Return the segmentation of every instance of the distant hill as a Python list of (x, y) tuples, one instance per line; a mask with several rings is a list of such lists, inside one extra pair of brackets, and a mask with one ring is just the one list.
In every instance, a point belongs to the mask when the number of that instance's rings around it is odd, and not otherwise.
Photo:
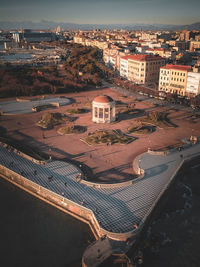
[(185, 29), (190, 30), (200, 30), (200, 22), (195, 23), (187, 25), (182, 25), (160, 24), (80, 24), (72, 23), (56, 22), (43, 20), (40, 22), (24, 21), (18, 22), (0, 21), (0, 29), (3, 30), (31, 29), (35, 30), (38, 29), (42, 29), (46, 30), (57, 27), (59, 25), (60, 25), (61, 29), (70, 30), (78, 30), (78, 29), (82, 30), (103, 29), (114, 29), (135, 30), (170, 30), (174, 31), (175, 30), (181, 30)]

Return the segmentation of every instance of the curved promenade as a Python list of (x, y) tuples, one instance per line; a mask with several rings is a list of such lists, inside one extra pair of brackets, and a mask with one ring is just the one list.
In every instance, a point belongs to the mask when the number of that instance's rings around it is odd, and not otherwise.
[[(82, 183), (80, 177), (83, 176), (80, 169), (73, 165), (62, 161), (39, 162), (27, 158), (12, 149), (12, 148), (0, 145), (0, 173), (9, 180), (17, 184), (38, 196), (48, 200), (51, 203), (60, 206), (71, 214), (88, 222), (98, 237), (105, 235), (110, 238), (116, 240), (124, 241), (133, 236), (141, 229), (146, 219), (153, 209), (165, 190), (168, 188), (176, 173), (182, 165), (184, 161), (200, 154), (200, 144), (189, 145), (180, 152), (175, 150), (165, 155), (151, 155), (151, 153), (145, 153), (137, 160), (142, 172), (142, 177), (122, 185), (118, 184), (107, 187), (103, 184), (91, 184), (87, 185), (87, 182)], [(133, 227), (135, 223), (138, 227)]]

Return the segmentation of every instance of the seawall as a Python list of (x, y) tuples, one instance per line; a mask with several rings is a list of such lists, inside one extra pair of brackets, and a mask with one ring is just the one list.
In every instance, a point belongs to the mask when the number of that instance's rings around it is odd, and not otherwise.
[(50, 204), (67, 213), (89, 225), (96, 239), (97, 239), (101, 236), (102, 236), (99, 225), (92, 211), (67, 199), (67, 198), (61, 196), (37, 184), (9, 169), (1, 165), (0, 166), (0, 173), (3, 178), (29, 193)]

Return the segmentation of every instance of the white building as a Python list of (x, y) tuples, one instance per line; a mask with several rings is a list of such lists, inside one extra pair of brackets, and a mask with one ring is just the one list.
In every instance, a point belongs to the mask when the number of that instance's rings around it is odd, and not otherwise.
[(116, 55), (110, 55), (108, 58), (108, 66), (113, 68), (114, 70), (116, 67)]
[(186, 95), (195, 95), (195, 96), (199, 94), (200, 94), (200, 73), (194, 72), (188, 72), (187, 80), (186, 91)]
[(170, 70), (162, 68), (160, 68), (159, 83), (159, 91), (162, 91), (169, 92), (170, 78)]
[(115, 109), (115, 102), (111, 97), (104, 95), (100, 96), (98, 96), (93, 100), (92, 105), (92, 121), (98, 123), (108, 123), (112, 122), (116, 120)]
[(120, 76), (125, 78), (128, 79), (128, 57), (130, 56), (123, 56), (125, 57), (121, 57), (120, 60)]
[(149, 47), (147, 46), (136, 46), (136, 52), (139, 53), (144, 54)]

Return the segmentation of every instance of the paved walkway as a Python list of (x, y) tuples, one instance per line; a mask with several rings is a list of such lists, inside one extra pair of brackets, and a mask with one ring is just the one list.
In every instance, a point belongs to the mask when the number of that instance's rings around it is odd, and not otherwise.
[(150, 212), (163, 189), (167, 187), (171, 179), (177, 168), (181, 163), (183, 159), (188, 159), (196, 155), (200, 155), (200, 144), (195, 145), (188, 145), (181, 153), (176, 150), (165, 156), (152, 155), (148, 153), (143, 154), (139, 161), (140, 165), (145, 171), (144, 177), (136, 180), (133, 184), (126, 187), (108, 188), (99, 188), (89, 187), (76, 181), (76, 178), (80, 171), (77, 167), (68, 163), (60, 161), (54, 161), (41, 165), (36, 164), (10, 151), (6, 148), (0, 145), (0, 164), (8, 168), (38, 184), (61, 195), (63, 191), (65, 197), (81, 205), (83, 205), (93, 211), (100, 225), (104, 229), (117, 233), (124, 233), (134, 230), (133, 224), (137, 223), (138, 225), (142, 224), (146, 216)]
[(42, 106), (54, 103), (59, 103), (60, 106), (70, 104), (70, 100), (66, 98), (52, 97), (46, 97), (43, 99), (36, 99), (37, 97), (34, 98), (34, 100), (28, 101), (20, 101), (14, 100), (2, 102), (0, 102), (0, 111), (3, 111), (4, 114), (18, 114), (33, 113), (32, 108), (36, 106)]

